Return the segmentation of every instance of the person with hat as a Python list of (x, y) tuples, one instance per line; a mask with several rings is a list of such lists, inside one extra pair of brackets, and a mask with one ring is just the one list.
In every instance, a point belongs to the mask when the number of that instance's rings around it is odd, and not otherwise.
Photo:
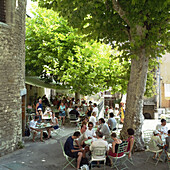
[[(150, 141), (149, 144), (149, 149), (154, 151), (158, 151), (162, 149), (163, 149), (163, 145), (162, 147), (163, 143), (163, 141), (162, 143), (160, 132), (158, 130), (154, 130), (153, 132), (153, 136), (152, 136)], [(153, 159), (157, 159), (156, 156), (156, 152), (153, 157)], [(162, 153), (162, 151), (160, 151), (158, 156), (160, 157)]]
[(42, 109), (40, 108), (36, 109), (38, 110), (38, 113), (36, 114), (39, 118), (40, 119), (36, 122), (40, 123), (42, 119)]

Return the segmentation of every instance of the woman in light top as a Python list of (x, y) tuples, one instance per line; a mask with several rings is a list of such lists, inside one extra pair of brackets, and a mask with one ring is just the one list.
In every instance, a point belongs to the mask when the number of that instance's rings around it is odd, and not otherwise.
[(55, 117), (55, 113), (52, 113), (51, 123), (53, 127), (53, 129), (58, 129), (59, 128), (58, 123), (58, 119)]
[(59, 119), (61, 120), (63, 118), (62, 122), (64, 126), (66, 113), (66, 108), (63, 102), (62, 101), (59, 107)]

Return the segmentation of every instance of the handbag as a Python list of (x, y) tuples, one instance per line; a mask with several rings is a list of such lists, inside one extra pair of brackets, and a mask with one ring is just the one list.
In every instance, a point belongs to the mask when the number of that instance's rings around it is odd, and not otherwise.
[(82, 170), (89, 170), (89, 166), (88, 165), (84, 165), (79, 168)]

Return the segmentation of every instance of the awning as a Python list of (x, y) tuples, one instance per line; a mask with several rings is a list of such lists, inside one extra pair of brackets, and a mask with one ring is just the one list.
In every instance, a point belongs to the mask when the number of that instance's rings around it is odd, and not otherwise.
[(26, 76), (25, 81), (26, 84), (39, 87), (43, 88), (47, 88), (56, 90), (56, 92), (63, 93), (69, 93), (69, 89), (67, 89), (62, 86), (58, 85), (55, 83), (46, 83), (45, 80), (43, 80), (36, 76)]

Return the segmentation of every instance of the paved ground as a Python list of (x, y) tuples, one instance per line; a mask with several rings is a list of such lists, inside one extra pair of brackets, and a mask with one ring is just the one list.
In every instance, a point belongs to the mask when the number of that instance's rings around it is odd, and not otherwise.
[[(30, 138), (25, 138), (25, 147), (10, 154), (4, 156), (0, 158), (0, 170), (61, 170), (65, 162), (65, 158), (63, 156), (59, 141), (61, 140), (64, 142), (69, 135), (72, 134), (75, 129), (75, 127), (67, 125), (57, 136), (57, 134), (53, 134), (53, 138), (49, 140), (47, 140), (43, 143), (39, 141), (39, 138), (35, 143), (31, 142)], [(164, 170), (168, 170), (168, 164), (164, 162), (159, 162), (156, 168), (153, 164), (149, 163), (145, 163), (146, 157), (146, 153), (144, 152), (135, 152), (133, 155), (134, 162), (135, 166), (132, 165), (128, 163), (127, 164), (130, 170), (160, 170), (158, 169)], [(143, 130), (144, 129), (148, 129), (155, 128), (157, 121), (149, 120), (151, 121), (145, 121)], [(110, 170), (111, 168), (112, 167), (106, 166), (105, 170)], [(72, 170), (74, 169), (69, 166), (66, 170)], [(153, 163), (154, 163), (154, 160), (149, 160)], [(168, 124), (169, 129), (170, 128), (170, 124)], [(98, 168), (93, 168), (96, 169), (100, 169)], [(102, 169), (104, 168), (99, 168)]]

